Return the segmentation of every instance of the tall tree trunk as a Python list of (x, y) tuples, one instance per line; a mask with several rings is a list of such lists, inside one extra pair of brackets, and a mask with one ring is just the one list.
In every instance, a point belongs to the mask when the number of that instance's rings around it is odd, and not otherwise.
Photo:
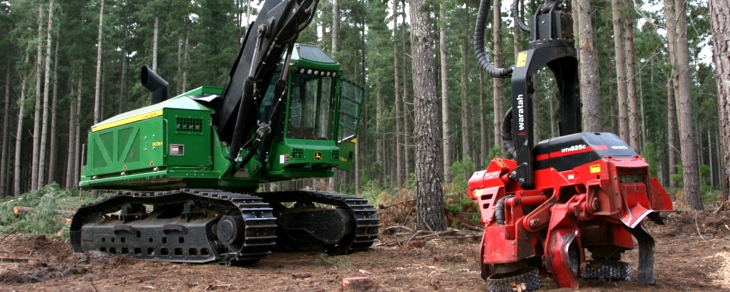
[(549, 98), (549, 109), (550, 115), (548, 119), (550, 126), (550, 130), (551, 136), (549, 137), (554, 137), (558, 134), (556, 128), (556, 124), (553, 118), (554, 110), (554, 104), (556, 98), (558, 98), (554, 96)]
[[(179, 79), (182, 72), (182, 45), (183, 41), (181, 36), (178, 36), (177, 45), (177, 60), (176, 65), (177, 69), (175, 77), (176, 81), (175, 89), (176, 95), (178, 95), (182, 93), (180, 90), (180, 84)], [(273, 187), (273, 184), (269, 184), (272, 185)]]
[(699, 190), (698, 171), (697, 159), (695, 155), (695, 139), (692, 127), (692, 112), (689, 59), (689, 52), (687, 35), (686, 8), (687, 7), (686, 0), (675, 0), (676, 30), (676, 60), (677, 62), (679, 90), (675, 96), (677, 108), (681, 151), (681, 158), (683, 166), (683, 181), (684, 179), (683, 192), (686, 205), (695, 210), (703, 210), (704, 208)]
[[(503, 100), (504, 96), (503, 87), (503, 79), (497, 78), (493, 78), (493, 93), (494, 115), (494, 128), (495, 146), (502, 147), (501, 130), (502, 124), (502, 120), (504, 117)], [(493, 21), (493, 55), (494, 65), (497, 69), (502, 67), (502, 54), (501, 49), (502, 45), (501, 40), (501, 12), (499, 8), (501, 7), (501, 0), (494, 0)]]
[[(153, 30), (153, 35), (152, 62), (152, 70), (156, 72), (157, 72), (157, 62), (158, 46), (159, 22), (159, 18), (157, 15), (157, 11), (155, 11), (154, 23)], [(100, 25), (101, 27), (101, 23), (100, 21)]]
[(410, 179), (410, 158), (409, 143), (411, 139), (411, 134), (410, 127), (412, 119), (411, 118), (408, 103), (408, 72), (406, 48), (406, 23), (405, 0), (401, 4), (401, 17), (402, 21), (401, 26), (401, 45), (402, 67), (403, 90), (401, 98), (403, 102), (403, 106), (404, 134), (404, 171), (406, 180)]
[(713, 58), (715, 66), (715, 70), (717, 86), (717, 96), (720, 118), (720, 135), (722, 138), (718, 145), (721, 150), (722, 160), (720, 166), (722, 170), (719, 177), (723, 178), (721, 181), (721, 200), (727, 201), (730, 190), (730, 149), (730, 3), (724, 0), (709, 0), (709, 6), (713, 38), (714, 50)]
[[(117, 114), (121, 114), (123, 110), (122, 105), (125, 98), (126, 73), (127, 57), (126, 47), (121, 48), (121, 63), (122, 63), (120, 87), (120, 94), (118, 104)], [(127, 33), (126, 26), (125, 29), (125, 38), (126, 40)], [(179, 83), (178, 86), (179, 88)]]
[(415, 121), (414, 138), (416, 150), (416, 177), (415, 181), (417, 229), (422, 230), (441, 231), (446, 230), (445, 209), (440, 173), (441, 168), (438, 164), (441, 144), (439, 140), (438, 125), (438, 98), (435, 85), (433, 41), (431, 34), (431, 25), (429, 19), (429, 12), (424, 0), (413, 0), (410, 4), (411, 30), (411, 43), (414, 101)]
[(48, 178), (47, 183), (53, 183), (56, 179), (55, 175), (56, 171), (56, 162), (58, 154), (56, 150), (58, 135), (56, 135), (57, 107), (57, 100), (58, 102), (57, 93), (58, 93), (57, 89), (58, 85), (57, 74), (58, 52), (59, 42), (59, 29), (56, 32), (56, 38), (54, 58), (53, 79), (53, 97), (51, 103), (51, 115), (50, 136), (49, 157)]
[[(450, 183), (452, 175), (450, 169), (452, 162), (450, 136), (451, 136), (449, 124), (449, 112), (448, 89), (448, 64), (446, 46), (446, 12), (445, 3), (439, 3), (439, 50), (441, 70), (441, 107), (442, 111), (441, 120), (442, 127), (443, 163), (444, 183)], [(419, 126), (416, 122), (415, 128), (419, 128)], [(415, 75), (415, 66), (413, 72)], [(414, 85), (416, 82), (414, 79)]]
[[(477, 164), (481, 170), (486, 168), (485, 164), (489, 165), (490, 161), (486, 161), (488, 155), (490, 151), (488, 144), (488, 136), (487, 134), (488, 128), (485, 114), (479, 114), (480, 120), (480, 150), (481, 154)], [(484, 88), (484, 77), (483, 70), (479, 69), (479, 113), (486, 113), (486, 96)]]
[(668, 62), (672, 65), (671, 70), (670, 77), (667, 84), (668, 135), (668, 153), (669, 159), (668, 174), (670, 177), (670, 196), (674, 197), (677, 186), (676, 182), (671, 177), (677, 172), (676, 165), (676, 141), (675, 136), (678, 130), (676, 120), (677, 111), (675, 105), (675, 95), (677, 91), (676, 52), (675, 48), (676, 44), (675, 38), (676, 30), (676, 26), (675, 5), (674, 0), (664, 0), (664, 5), (663, 9), (665, 14), (667, 29), (667, 43), (669, 59)]
[(44, 78), (43, 101), (42, 125), (40, 137), (40, 151), (37, 186), (34, 188), (39, 189), (45, 184), (46, 160), (46, 147), (48, 132), (49, 106), (50, 69), (51, 51), (51, 36), (53, 4), (53, 0), (50, 0), (49, 5), (48, 23), (45, 60)]
[(185, 43), (184, 60), (183, 69), (182, 88), (182, 92), (186, 92), (187, 77), (187, 73), (189, 57), (188, 49), (189, 39), (189, 31), (186, 31)]
[[(17, 129), (15, 139), (16, 139), (15, 144), (14, 168), (13, 172), (14, 176), (14, 184), (13, 193), (15, 197), (20, 196), (21, 192), (20, 182), (21, 182), (21, 157), (23, 126), (23, 116), (25, 104), (25, 93), (27, 77), (27, 74), (24, 74), (22, 78), (21, 85), (21, 94), (20, 99), (18, 102), (19, 106), (18, 113), (18, 118)], [(25, 58), (25, 63), (27, 64), (29, 60), (29, 57), (26, 51)]]
[[(74, 186), (78, 186), (78, 182), (80, 181), (81, 163), (82, 158), (81, 151), (80, 123), (77, 117), (75, 124), (75, 138), (74, 165)], [(82, 74), (83, 70), (80, 69), (77, 91), (76, 110), (76, 117), (80, 116), (81, 112), (82, 88)]]
[(628, 111), (626, 81), (625, 64), (623, 35), (622, 31), (621, 6), (620, 0), (612, 0), (613, 25), (614, 39), (615, 60), (617, 76), (617, 92), (619, 111), (619, 136), (624, 141), (629, 141), (629, 130)]
[[(103, 22), (103, 17), (104, 1), (106, 0), (100, 0), (100, 9), (98, 31), (97, 53), (96, 72), (95, 94), (94, 96), (95, 100), (94, 105), (94, 118), (93, 123), (96, 124), (100, 121), (100, 98), (101, 80), (102, 44)], [(156, 22), (155, 25), (156, 28)]]
[(638, 106), (636, 92), (635, 62), (634, 51), (634, 19), (633, 21), (634, 10), (633, 1), (629, 0), (623, 0), (624, 20), (623, 18), (624, 35), (624, 48), (626, 61), (627, 91), (629, 122), (629, 145), (638, 153), (641, 151), (641, 146), (639, 142), (639, 133)]
[(2, 137), (2, 141), (0, 147), (2, 152), (0, 160), (0, 198), (6, 197), (7, 192), (6, 187), (8, 167), (6, 165), (8, 158), (9, 153), (8, 152), (7, 142), (9, 134), (8, 130), (9, 116), (9, 108), (10, 100), (9, 96), (10, 80), (10, 66), (11, 68), (10, 59), (10, 53), (7, 53), (6, 58), (6, 76), (4, 106), (3, 124)]
[[(335, 58), (338, 58), (339, 54), (339, 22), (340, 16), (338, 0), (333, 0), (332, 5), (333, 19), (332, 17), (333, 22), (332, 31), (332, 52)], [(336, 190), (336, 178), (340, 170), (334, 169), (335, 176), (329, 178), (329, 186), (330, 190)]]
[(708, 145), (707, 149), (708, 157), (709, 171), (710, 169), (709, 180), (709, 184), (711, 188), (714, 188), (714, 164), (712, 144), (712, 139), (710, 127), (708, 127), (707, 130)]
[[(461, 104), (461, 122), (462, 144), (462, 160), (464, 160), (468, 157), (473, 157), (471, 149), (471, 137), (469, 111), (470, 101), (469, 103), (468, 78), (468, 61), (471, 56), (468, 52), (469, 42), (470, 37), (469, 34), (469, 3), (468, 0), (465, 3), (465, 14), (464, 37), (461, 48), (462, 50), (462, 60), (461, 89), (462, 93)], [(474, 170), (468, 169), (469, 173)]]
[[(381, 93), (380, 83), (380, 75), (376, 73), (375, 78), (376, 108), (375, 133), (376, 131), (376, 161), (379, 168), (383, 170), (386, 168), (384, 164), (383, 155), (385, 153), (384, 149), (383, 132), (383, 105)], [(384, 174), (386, 172), (382, 171), (377, 174), (380, 185), (382, 186), (386, 178)], [(375, 33), (376, 45), (379, 41), (379, 36), (377, 30)], [(376, 54), (379, 54), (379, 48), (377, 45), (375, 48)]]
[(393, 52), (394, 60), (393, 64), (394, 70), (394, 85), (395, 107), (396, 137), (396, 179), (397, 187), (399, 188), (403, 187), (403, 174), (402, 169), (403, 159), (401, 150), (402, 148), (402, 141), (401, 137), (405, 137), (401, 131), (401, 121), (403, 120), (401, 116), (401, 106), (399, 82), (399, 64), (397, 40), (398, 23), (397, 22), (398, 8), (397, 10), (398, 1), (392, 1), (393, 20)]
[(591, 18), (592, 8), (589, 0), (577, 0), (578, 6), (577, 8), (580, 27), (578, 32), (580, 42), (579, 46), (580, 64), (580, 96), (583, 104), (582, 108), (583, 122), (583, 131), (598, 132), (602, 131), (601, 103), (600, 84), (600, 78), (597, 47), (596, 49), (593, 32), (594, 30)]
[[(644, 108), (644, 102), (643, 93), (642, 80), (641, 76), (639, 76), (638, 81), (638, 85), (639, 87), (638, 92), (639, 108), (641, 127), (641, 135), (642, 133), (641, 145), (645, 146), (648, 142), (647, 137), (647, 132), (645, 117), (646, 119)], [(652, 84), (654, 83), (649, 83)], [(643, 146), (642, 147), (643, 150)]]
[(667, 138), (669, 171), (670, 183), (670, 196), (674, 199), (677, 186), (676, 182), (672, 179), (672, 175), (676, 174), (676, 150), (677, 152), (676, 143), (676, 138), (677, 126), (675, 118), (676, 118), (675, 98), (674, 81), (670, 78), (667, 84), (667, 96), (668, 136)]
[[(69, 99), (69, 112), (68, 151), (66, 167), (65, 187), (67, 190), (73, 188), (75, 184), (74, 180), (75, 178), (74, 171), (75, 173), (75, 152), (76, 148), (75, 146), (76, 142), (75, 138), (76, 122), (76, 118), (78, 114), (76, 112), (76, 105), (75, 100)], [(69, 96), (74, 96), (74, 89), (72, 89)]]
[(33, 132), (33, 145), (31, 175), (31, 190), (36, 190), (38, 183), (38, 173), (40, 160), (39, 149), (41, 132), (40, 134), (41, 110), (41, 85), (42, 47), (43, 11), (42, 7), (39, 7), (38, 41), (35, 78), (36, 82), (35, 97), (34, 125)]

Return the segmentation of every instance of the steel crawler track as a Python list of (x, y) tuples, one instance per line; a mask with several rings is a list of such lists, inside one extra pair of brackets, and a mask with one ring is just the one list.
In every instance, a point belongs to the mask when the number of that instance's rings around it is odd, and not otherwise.
[[(180, 189), (182, 190), (151, 193), (133, 192), (121, 192), (109, 198), (93, 203), (81, 206), (74, 216), (71, 225), (71, 243), (75, 252), (96, 250), (119, 255), (127, 255), (137, 258), (176, 262), (203, 263), (229, 263), (233, 261), (256, 261), (266, 256), (275, 245), (275, 237), (276, 224), (269, 205), (256, 196), (213, 190), (202, 190)], [(245, 227), (244, 237), (234, 244), (228, 245), (221, 243), (216, 234), (217, 222), (225, 215), (240, 216)], [(164, 209), (173, 209), (177, 214), (153, 211), (148, 216), (142, 212), (135, 214), (127, 214), (122, 210), (121, 214), (110, 216), (105, 215), (119, 211), (126, 206), (138, 206), (151, 205)], [(188, 210), (172, 207), (192, 203), (199, 208)]]
[[(265, 257), (276, 246), (277, 234), (277, 219), (270, 204), (304, 201), (330, 205), (347, 214), (347, 227), (342, 229), (350, 230), (335, 244), (327, 245), (325, 251), (331, 254), (338, 254), (361, 250), (367, 250), (377, 241), (379, 222), (375, 209), (365, 199), (331, 193), (302, 191), (247, 194), (241, 194), (218, 190), (182, 189), (181, 190), (151, 193), (137, 192), (120, 192), (109, 198), (81, 206), (74, 216), (71, 225), (71, 243), (75, 253), (95, 250), (118, 255), (128, 255), (136, 258), (175, 262), (208, 263), (255, 262)], [(145, 209), (145, 205), (155, 207), (149, 214)], [(221, 229), (221, 225), (237, 226), (235, 228)]]
[(289, 191), (285, 192), (255, 193), (266, 202), (272, 203), (281, 202), (308, 201), (335, 206), (337, 208), (346, 210), (350, 213), (354, 220), (354, 236), (345, 236), (337, 245), (337, 247), (330, 247), (325, 251), (331, 254), (337, 254), (370, 249), (373, 244), (378, 241), (378, 229), (380, 225), (376, 210), (367, 200), (362, 198), (326, 192), (310, 191)]

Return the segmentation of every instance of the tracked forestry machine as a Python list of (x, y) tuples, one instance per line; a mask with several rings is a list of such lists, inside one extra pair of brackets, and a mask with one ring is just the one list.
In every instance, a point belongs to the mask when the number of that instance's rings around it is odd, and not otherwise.
[(168, 100), (167, 83), (146, 67), (142, 70), (141, 83), (152, 92), (152, 105), (115, 116), (92, 126), (88, 139), (88, 152), (80, 184), (85, 189), (121, 190), (116, 195), (78, 208), (71, 225), (71, 243), (75, 252), (98, 251), (144, 259), (196, 263), (249, 263), (258, 261), (273, 250), (315, 250), (336, 254), (369, 249), (377, 239), (379, 220), (374, 209), (365, 199), (326, 192), (306, 191), (255, 192), (261, 183), (334, 176), (334, 169), (350, 170), (354, 161), (356, 136), (364, 89), (341, 76), (340, 64), (319, 48), (295, 43), (299, 34), (312, 20), (319, 0), (267, 0), (247, 33), (244, 43), (223, 88), (200, 87)]
[[(639, 284), (654, 284), (655, 242), (641, 225), (646, 218), (662, 224), (658, 211), (672, 211), (672, 201), (658, 181), (650, 176), (647, 163), (628, 145), (612, 133), (581, 132), (581, 116), (578, 92), (578, 62), (574, 45), (571, 14), (563, 12), (564, 6), (560, 1), (546, 0), (531, 17), (529, 26), (516, 17), (517, 26), (530, 33), (529, 49), (518, 53), (513, 68), (496, 68), (488, 61), (484, 52), (484, 29), (490, 6), (490, 0), (481, 0), (475, 35), (475, 49), (482, 69), (494, 78), (512, 78), (512, 106), (505, 115), (502, 130), (503, 146), (511, 159), (494, 158), (485, 170), (474, 173), (469, 182), (469, 194), (479, 205), (484, 231), (479, 252), (481, 273), (490, 291), (530, 291), (541, 287), (539, 273), (549, 273), (561, 288), (578, 288), (578, 277), (629, 280), (631, 276), (630, 264), (621, 261), (622, 253), (635, 248), (631, 236), (637, 240), (639, 252), (638, 279)], [(553, 72), (560, 94), (560, 136), (534, 144), (533, 131), (532, 76), (545, 65)], [(517, 1), (513, 2), (512, 11), (517, 12)]]

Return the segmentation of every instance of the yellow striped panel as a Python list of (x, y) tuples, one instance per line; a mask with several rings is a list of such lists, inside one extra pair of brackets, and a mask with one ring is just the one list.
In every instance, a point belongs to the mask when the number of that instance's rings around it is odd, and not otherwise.
[(163, 115), (163, 110), (161, 109), (152, 112), (146, 113), (131, 117), (96, 125), (92, 127), (92, 132), (94, 132), (103, 130), (123, 125), (135, 122), (153, 118)]

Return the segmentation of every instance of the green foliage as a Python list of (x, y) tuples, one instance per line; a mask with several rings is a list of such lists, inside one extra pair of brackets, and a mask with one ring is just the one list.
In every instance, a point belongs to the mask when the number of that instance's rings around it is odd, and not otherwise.
[(680, 163), (676, 165), (677, 172), (676, 174), (672, 174), (670, 179), (674, 182), (677, 187), (675, 190), (671, 190), (675, 193), (683, 189), (683, 167)]
[(460, 190), (465, 190), (468, 186), (468, 181), (474, 171), (475, 167), (473, 162), (470, 157), (466, 157), (464, 160), (455, 162), (451, 165), (450, 169), (453, 176), (453, 180), (452, 180), (455, 185), (455, 189)]
[(498, 157), (505, 158), (507, 154), (503, 152), (501, 147), (497, 146), (495, 146), (491, 148), (487, 157), (486, 162), (487, 166), (491, 161), (491, 160)]
[(654, 143), (648, 142), (641, 151), (641, 155), (646, 161), (649, 165), (650, 174), (653, 178), (658, 176), (658, 171), (660, 164), (660, 158), (657, 153)]
[[(68, 240), (68, 225), (63, 221), (64, 217), (56, 212), (59, 210), (68, 210), (75, 211), (80, 205), (97, 200), (91, 196), (90, 192), (83, 191), (79, 194), (77, 190), (66, 190), (55, 184), (47, 185), (36, 191), (26, 193), (17, 198), (8, 198), (0, 203), (0, 234), (5, 234), (10, 232), (14, 232), (26, 234), (41, 234), (50, 237), (59, 237), (58, 232), (61, 231), (61, 238)], [(15, 206), (29, 207), (33, 209), (27, 214), (15, 214), (13, 210)], [(110, 193), (106, 193), (100, 196), (100, 199), (113, 195)]]

